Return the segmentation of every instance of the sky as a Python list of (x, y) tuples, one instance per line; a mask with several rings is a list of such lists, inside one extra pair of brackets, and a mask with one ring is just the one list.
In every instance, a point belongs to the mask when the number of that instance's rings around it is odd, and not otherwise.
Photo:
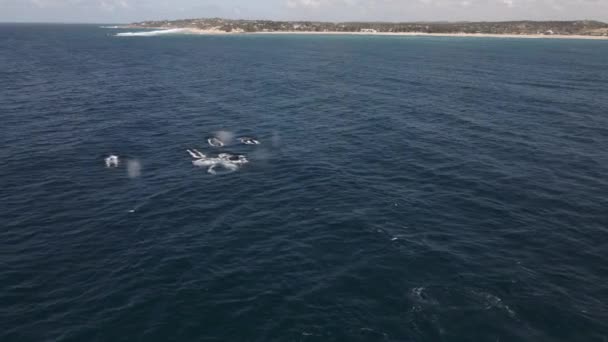
[(463, 21), (534, 20), (569, 20), (588, 19), (608, 22), (608, 0), (0, 0), (0, 22), (63, 22), (86, 23), (127, 23), (147, 20), (216, 17), (239, 19), (303, 20), (342, 21)]

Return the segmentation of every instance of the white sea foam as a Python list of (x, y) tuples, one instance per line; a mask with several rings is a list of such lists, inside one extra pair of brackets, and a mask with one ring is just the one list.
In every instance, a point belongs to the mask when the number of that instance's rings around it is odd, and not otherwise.
[(196, 160), (192, 161), (193, 165), (200, 167), (208, 167), (207, 172), (211, 174), (228, 173), (238, 170), (239, 166), (249, 162), (247, 158), (243, 155), (233, 155), (226, 153), (222, 153), (215, 157), (208, 157), (196, 149), (186, 151)]
[(212, 138), (208, 138), (207, 141), (210, 146), (215, 147), (223, 147), (224, 145), (224, 143), (219, 139), (214, 137)]
[(207, 139), (207, 141), (210, 146), (217, 147), (222, 147), (226, 145), (230, 145), (231, 144), (233, 139), (234, 139), (234, 135), (232, 132), (226, 131), (217, 131), (214, 136)]
[(480, 297), (482, 300), (486, 310), (494, 308), (504, 310), (509, 316), (513, 317), (517, 314), (506, 304), (499, 297), (489, 293), (483, 292), (472, 291), (473, 295)]
[(411, 290), (412, 295), (418, 299), (422, 299), (422, 292), (426, 289), (423, 287), (416, 287)]
[(431, 305), (435, 305), (438, 304), (437, 300), (433, 298), (426, 287), (416, 287), (418, 288), (413, 288), (411, 291), (411, 296), (414, 300), (416, 302), (419, 304)]
[(253, 138), (249, 137), (241, 137), (237, 139), (243, 144), (250, 145), (259, 145), (260, 143), (259, 141)]
[(127, 32), (117, 33), (116, 36), (123, 37), (140, 37), (157, 36), (161, 35), (180, 34), (185, 34), (189, 32), (189, 30), (185, 29), (167, 29), (165, 30), (148, 31), (138, 32)]
[(105, 161), (106, 167), (111, 168), (113, 167), (114, 168), (119, 166), (119, 160), (118, 156), (114, 155), (111, 155), (106, 158), (105, 157)]
[(219, 162), (210, 166), (207, 171), (211, 174), (215, 175), (219, 173), (228, 173), (236, 171), (238, 168), (238, 166), (234, 164), (230, 163), (223, 162)]

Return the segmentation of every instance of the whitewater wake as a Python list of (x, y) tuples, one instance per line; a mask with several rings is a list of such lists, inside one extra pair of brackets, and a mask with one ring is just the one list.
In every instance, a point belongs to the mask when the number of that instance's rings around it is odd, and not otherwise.
[(117, 33), (116, 36), (123, 37), (143, 37), (164, 35), (177, 34), (183, 34), (188, 33), (188, 29), (167, 29), (165, 30), (148, 31), (142, 32), (127, 32)]

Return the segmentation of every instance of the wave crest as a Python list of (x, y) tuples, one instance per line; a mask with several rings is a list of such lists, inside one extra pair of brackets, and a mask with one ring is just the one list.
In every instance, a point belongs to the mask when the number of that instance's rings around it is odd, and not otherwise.
[(183, 34), (188, 32), (188, 30), (186, 29), (166, 29), (162, 30), (149, 31), (139, 32), (127, 32), (117, 33), (116, 36), (125, 37), (154, 36), (164, 35), (175, 34)]

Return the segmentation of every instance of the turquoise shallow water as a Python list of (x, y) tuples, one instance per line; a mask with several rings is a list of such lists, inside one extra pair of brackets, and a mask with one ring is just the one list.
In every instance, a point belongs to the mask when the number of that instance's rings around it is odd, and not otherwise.
[[(608, 94), (608, 41), (338, 36), (202, 36), (114, 37), (115, 31), (88, 25), (0, 25), (1, 208), (0, 341), (606, 341), (608, 337)], [(213, 175), (191, 163), (188, 148), (196, 148), (211, 156), (221, 152), (245, 155), (250, 161), (233, 172)], [(205, 140), (219, 130), (259, 138), (260, 146), (232, 144), (215, 150)], [(105, 168), (104, 158), (115, 153), (125, 162), (118, 168)], [(139, 162), (141, 174), (127, 174), (127, 160)]]

